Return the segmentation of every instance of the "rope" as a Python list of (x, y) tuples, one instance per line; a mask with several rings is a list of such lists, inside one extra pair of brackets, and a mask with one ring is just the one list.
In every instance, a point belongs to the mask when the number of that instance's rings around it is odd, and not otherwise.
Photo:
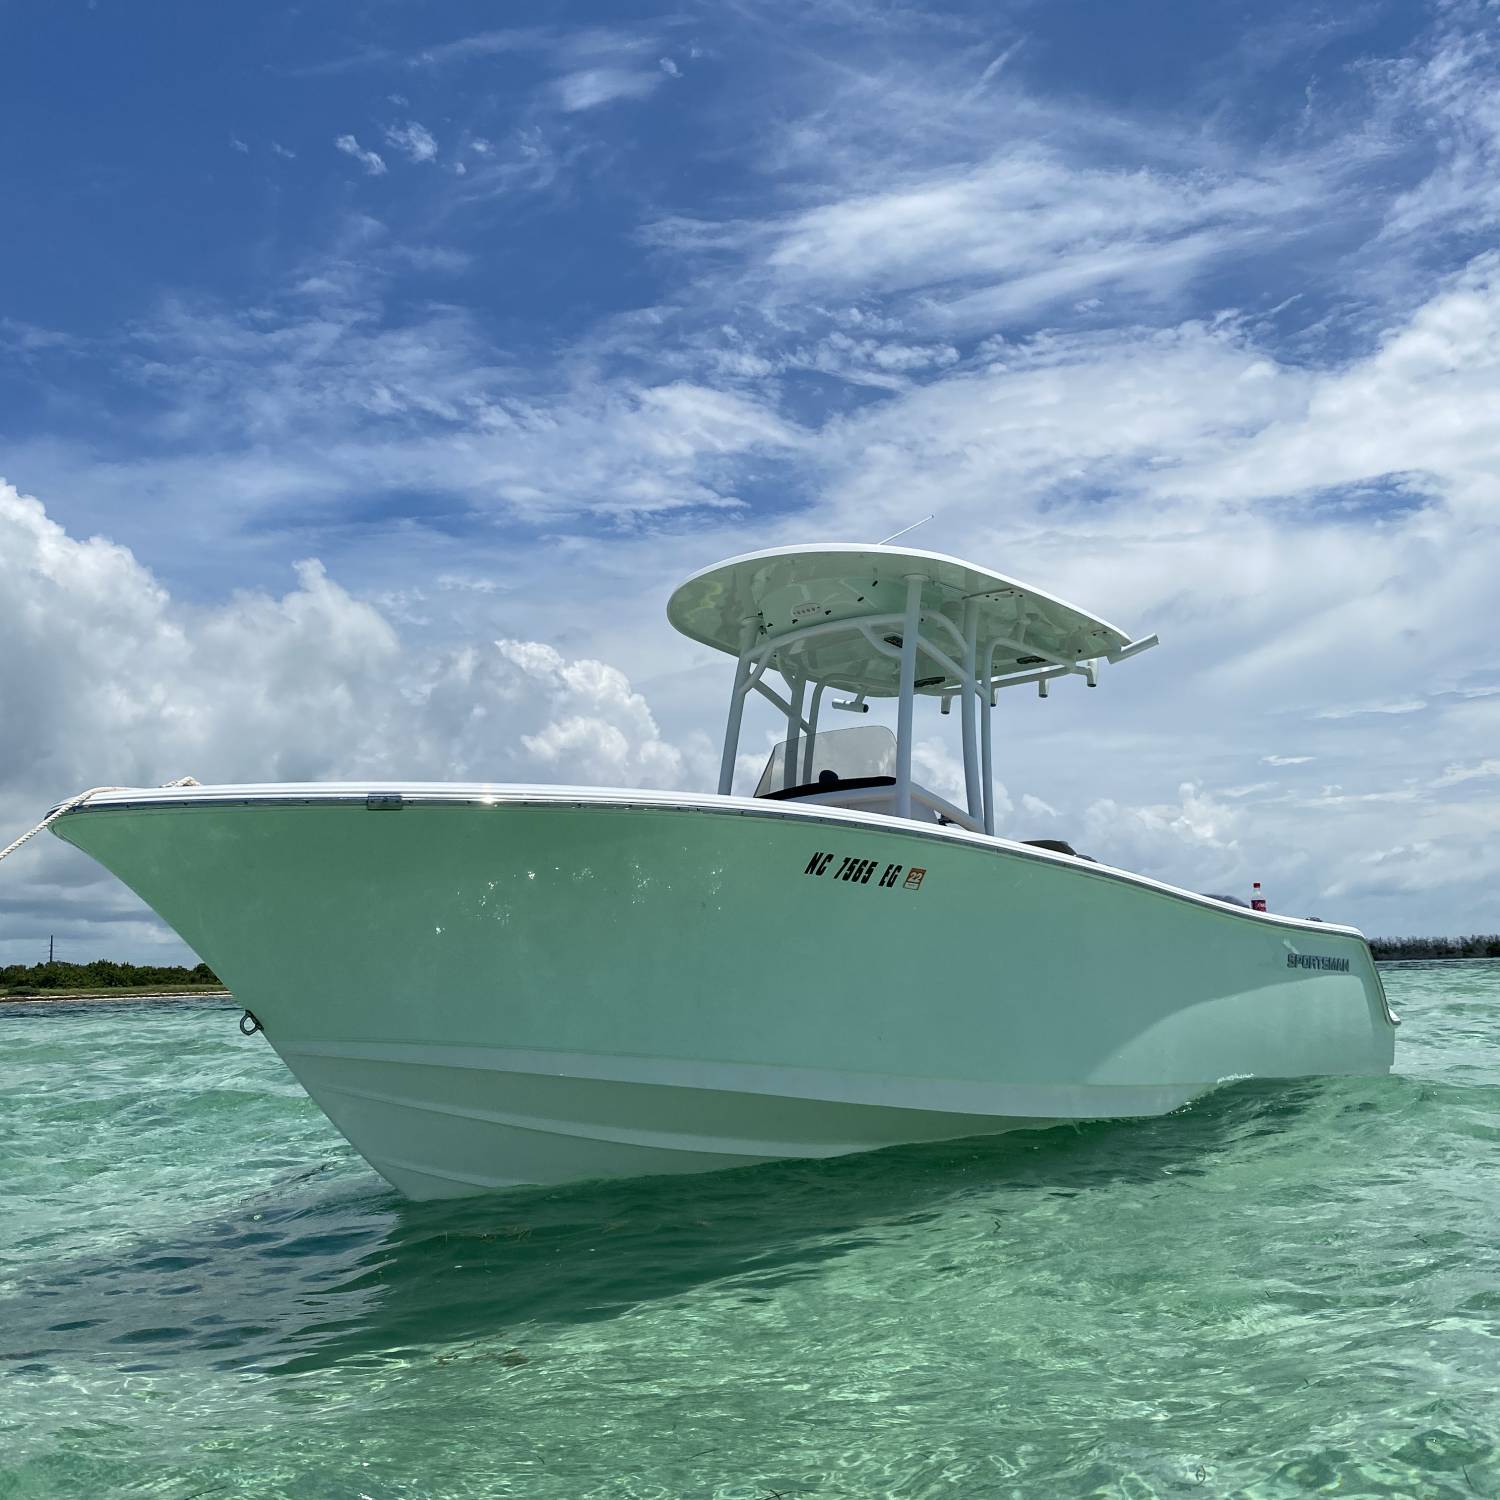
[[(37, 824), (0, 851), (1, 862), (62, 816), (84, 805), (93, 797), (102, 793), (131, 789), (117, 786), (102, 786), (92, 788), (62, 803)], [(185, 776), (163, 784), (163, 789), (200, 785), (196, 778)]]

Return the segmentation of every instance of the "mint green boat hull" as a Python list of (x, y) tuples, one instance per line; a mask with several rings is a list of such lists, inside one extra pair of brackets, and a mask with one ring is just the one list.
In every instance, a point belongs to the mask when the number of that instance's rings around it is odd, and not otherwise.
[(1166, 1113), (1227, 1079), (1385, 1073), (1393, 1060), (1393, 1025), (1366, 942), (1354, 930), (1265, 917), (1088, 863), (953, 829), (926, 829), (871, 815), (725, 799), (543, 788), (407, 788), (367, 802), (363, 788), (208, 788), (102, 796), (52, 825), (135, 890), (217, 971), (327, 1116), (382, 1175), (411, 1197), (457, 1196), (512, 1184), (717, 1168), (782, 1157), (827, 1155), (1076, 1120)]

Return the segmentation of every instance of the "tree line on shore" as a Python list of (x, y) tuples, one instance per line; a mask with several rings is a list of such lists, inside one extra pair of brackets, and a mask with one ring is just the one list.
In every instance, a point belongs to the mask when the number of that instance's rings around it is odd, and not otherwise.
[(187, 986), (219, 986), (220, 982), (209, 966), (200, 962), (195, 967), (137, 965), (100, 958), (84, 965), (57, 960), (31, 965), (0, 966), (0, 993), (45, 993), (49, 991), (130, 988), (157, 986), (176, 988)]
[(1500, 934), (1477, 935), (1449, 938), (1373, 938), (1369, 940), (1373, 956), (1379, 960), (1486, 958), (1500, 958)]

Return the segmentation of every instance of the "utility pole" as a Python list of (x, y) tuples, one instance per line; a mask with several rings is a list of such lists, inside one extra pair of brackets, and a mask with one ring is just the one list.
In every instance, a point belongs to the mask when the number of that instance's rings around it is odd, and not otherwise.
[(49, 955), (48, 960), (49, 966), (54, 960), (54, 936), (49, 933)]

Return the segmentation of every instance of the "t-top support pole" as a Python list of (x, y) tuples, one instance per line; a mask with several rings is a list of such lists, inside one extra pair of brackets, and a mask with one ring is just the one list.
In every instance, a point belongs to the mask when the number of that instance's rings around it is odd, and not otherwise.
[(751, 671), (751, 654), (758, 628), (758, 618), (751, 616), (741, 622), (740, 649), (729, 710), (722, 756), (718, 789), (719, 795), (730, 795), (732, 786), (743, 713)]
[(799, 779), (804, 784), (812, 781), (813, 758), (817, 734), (822, 697), (827, 684), (819, 681), (814, 688), (810, 708), (806, 721), (807, 726), (804, 738), (803, 761)]
[(802, 717), (806, 678), (799, 675), (788, 681), (789, 694), (788, 729), (783, 768), (783, 786), (789, 788), (798, 785), (800, 737), (803, 721)]
[(983, 816), (978, 745), (976, 741), (976, 715), (978, 693), (977, 672), (977, 639), (979, 604), (978, 599), (968, 599), (964, 607), (964, 680), (962, 685), (961, 716), (964, 771), (969, 814), (978, 822)]
[(992, 716), (997, 694), (992, 682), (995, 646), (992, 642), (984, 650), (984, 681), (981, 708), (983, 823), (985, 833), (992, 837), (995, 832), (995, 817), (992, 760)]
[(911, 768), (916, 658), (921, 619), (921, 600), (924, 577), (919, 574), (906, 575), (907, 590), (900, 660), (895, 801), (896, 817), (908, 819), (911, 815)]

